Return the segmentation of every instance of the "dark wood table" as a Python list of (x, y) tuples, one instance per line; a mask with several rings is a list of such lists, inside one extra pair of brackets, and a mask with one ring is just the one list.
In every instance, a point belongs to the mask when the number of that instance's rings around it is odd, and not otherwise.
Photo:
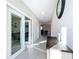
[(57, 37), (53, 37), (49, 36), (47, 37), (47, 41), (46, 48), (48, 49), (52, 47), (57, 44), (58, 40), (57, 41)]
[[(47, 40), (46, 48), (49, 49), (58, 43), (57, 37), (53, 37), (49, 36), (48, 35)], [(73, 53), (73, 52), (67, 45), (67, 50), (60, 50), (63, 52)]]

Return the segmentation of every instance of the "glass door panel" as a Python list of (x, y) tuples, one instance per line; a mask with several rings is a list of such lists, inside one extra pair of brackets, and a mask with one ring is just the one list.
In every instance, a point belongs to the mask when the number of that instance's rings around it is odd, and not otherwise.
[(21, 49), (20, 34), (20, 24), (21, 18), (13, 14), (11, 14), (11, 53), (12, 55), (17, 52), (17, 51)]
[(25, 22), (25, 41), (29, 41), (29, 22)]

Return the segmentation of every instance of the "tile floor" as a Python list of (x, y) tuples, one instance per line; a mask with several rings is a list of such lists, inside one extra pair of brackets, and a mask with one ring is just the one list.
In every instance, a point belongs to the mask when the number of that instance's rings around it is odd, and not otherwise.
[(46, 48), (46, 37), (40, 37), (40, 40), (37, 40), (36, 43), (35, 41), (33, 46), (28, 45), (22, 53), (15, 58), (16, 59), (46, 59), (47, 54), (46, 51), (47, 53)]
[(47, 40), (47, 36), (40, 36), (40, 38), (33, 43), (36, 43)]
[[(18, 56), (15, 59), (46, 59), (46, 56), (47, 54), (46, 54), (46, 51), (43, 52), (43, 51), (40, 51), (44, 49), (41, 49), (40, 47), (39, 48), (36, 46), (37, 48), (34, 47), (28, 47), (28, 48), (26, 47), (25, 50)], [(40, 49), (39, 48), (40, 48)], [(41, 50), (40, 49), (41, 49)]]

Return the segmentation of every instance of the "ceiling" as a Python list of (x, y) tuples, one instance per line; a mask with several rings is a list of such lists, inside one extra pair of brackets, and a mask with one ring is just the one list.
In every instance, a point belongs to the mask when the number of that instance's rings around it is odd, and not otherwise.
[(35, 15), (36, 15), (40, 22), (50, 22), (52, 18), (54, 9), (55, 9), (57, 0), (23, 0), (26, 5), (30, 8)]

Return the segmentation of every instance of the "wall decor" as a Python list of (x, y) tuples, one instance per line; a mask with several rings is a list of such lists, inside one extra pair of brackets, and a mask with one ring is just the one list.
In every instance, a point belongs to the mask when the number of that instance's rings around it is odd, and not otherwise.
[(58, 0), (56, 11), (56, 14), (59, 20), (62, 16), (65, 8), (65, 2), (67, 1), (63, 0)]

